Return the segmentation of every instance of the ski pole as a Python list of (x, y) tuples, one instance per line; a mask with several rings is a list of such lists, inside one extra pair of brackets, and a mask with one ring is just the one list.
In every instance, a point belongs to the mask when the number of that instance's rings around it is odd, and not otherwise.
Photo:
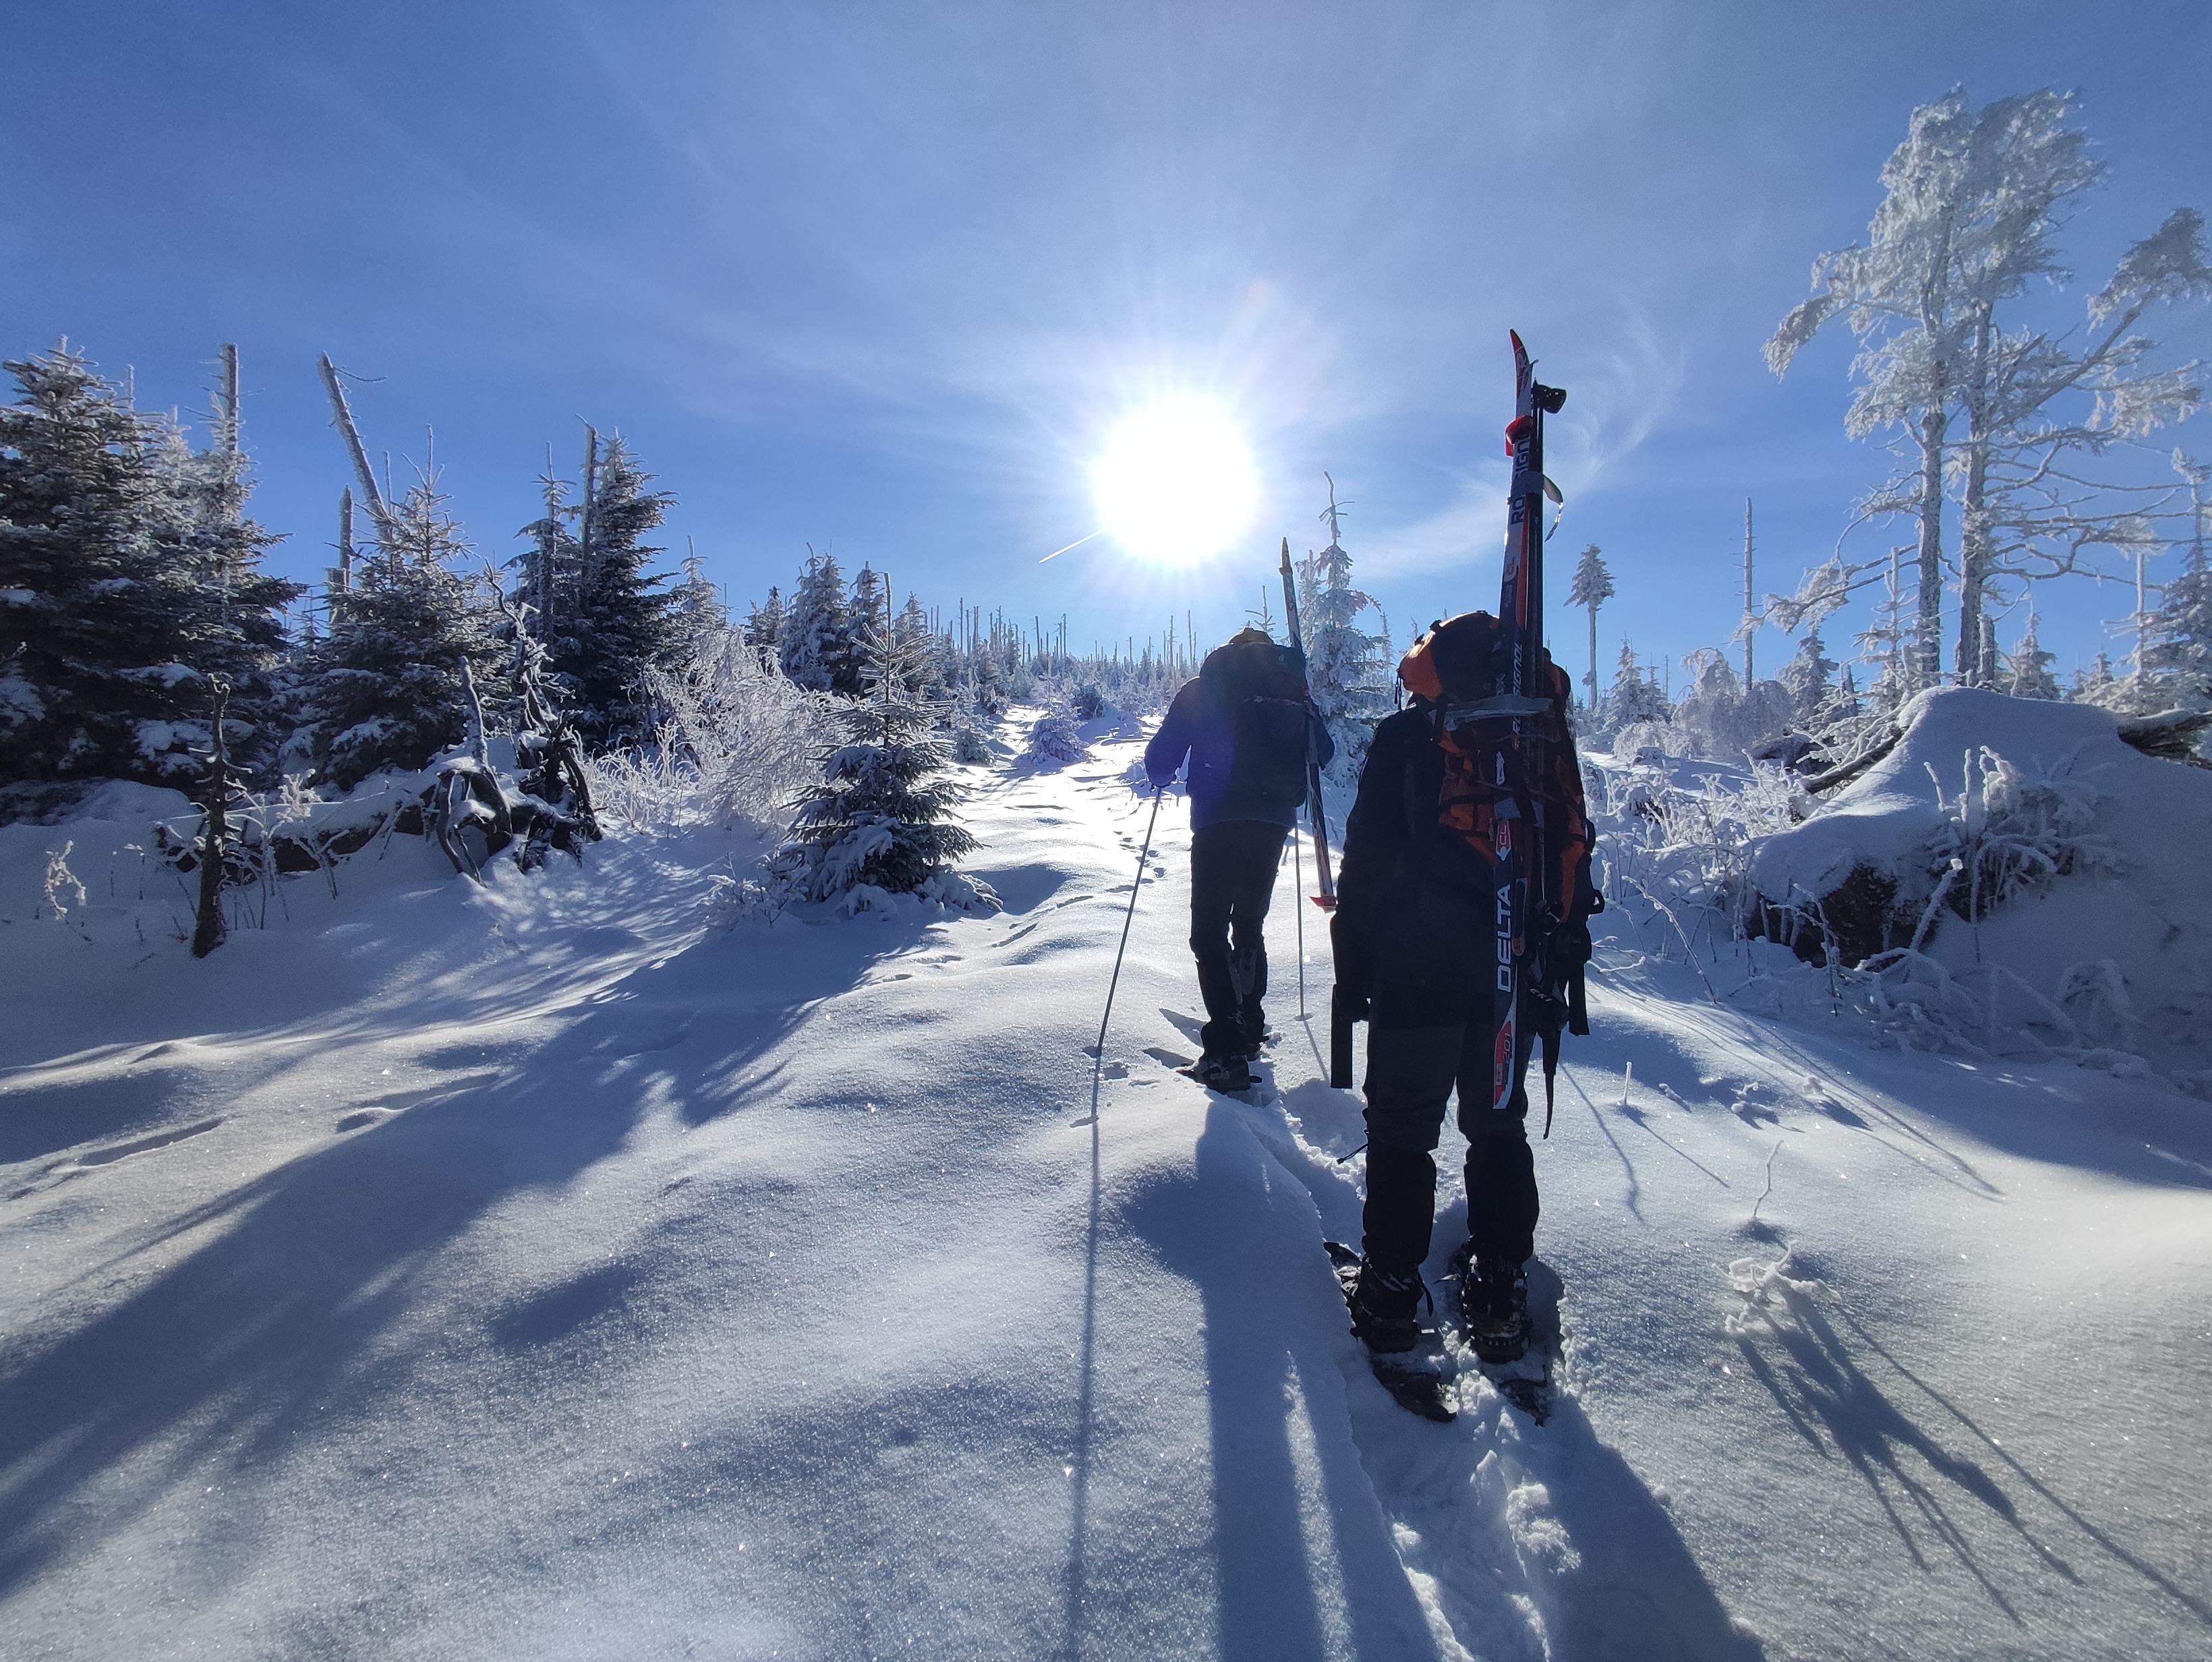
[(1294, 900), (1293, 911), (1297, 920), (1297, 946), (1298, 963), (1299, 1020), (1303, 1022), (1307, 1019), (1305, 960), (1304, 944), (1303, 908), (1295, 903), (1303, 897), (1302, 861), (1299, 849), (1297, 828), (1293, 825), (1291, 834), (1294, 866)]
[(1139, 865), (1117, 951), (1098, 1038), (1095, 1050), (1096, 1060), (1103, 1066), (1104, 1042), (1127, 938), (1161, 802), (1164, 795), (1164, 788), (1156, 788), (1152, 810), (1140, 852)]

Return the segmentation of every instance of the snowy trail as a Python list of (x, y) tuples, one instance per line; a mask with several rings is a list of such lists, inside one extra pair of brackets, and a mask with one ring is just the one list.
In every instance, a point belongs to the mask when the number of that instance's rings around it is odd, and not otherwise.
[[(1273, 921), (1277, 1059), (1252, 1103), (1211, 1096), (1171, 1070), (1197, 1049), (1185, 932), (1188, 830), (1170, 803), (1142, 892), (1092, 1111), (1091, 1043), (1145, 823), (1125, 737), (1061, 772), (975, 778), (975, 868), (1008, 899), (1000, 916), (701, 928), (719, 846), (705, 837), (610, 844), (592, 864), (472, 891), (411, 839), (344, 870), (337, 900), (292, 885), (291, 916), (192, 967), (121, 900), (80, 918), (91, 939), (27, 916), (50, 831), (0, 831), (10, 1030), (0, 1043), (0, 1628), (9, 1655), (1630, 1657), (2200, 1655), (2212, 1641), (2212, 1439), (2199, 1418), (2212, 1257), (2212, 1144), (2201, 1105), (2078, 1069), (1978, 1071), (1718, 1009), (1683, 965), (1643, 962), (1620, 922), (1539, 1163), (1566, 1342), (1559, 1409), (1540, 1429), (1471, 1379), (1451, 1427), (1418, 1422), (1387, 1400), (1349, 1338), (1319, 1241), (1358, 1234), (1359, 1105), (1322, 1082), (1322, 1023), (1297, 1024), (1289, 874)], [(1325, 942), (1313, 931), (1310, 1008), (1326, 1009)], [(1436, 1270), (1460, 1235), (1456, 1199), (1439, 1223)]]

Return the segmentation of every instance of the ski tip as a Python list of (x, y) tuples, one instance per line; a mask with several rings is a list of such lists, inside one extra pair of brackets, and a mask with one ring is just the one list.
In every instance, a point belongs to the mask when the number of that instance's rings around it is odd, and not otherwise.
[(1336, 896), (1316, 895), (1310, 898), (1314, 904), (1323, 911), (1331, 912), (1336, 910), (1338, 903)]
[(1526, 350), (1522, 339), (1516, 330), (1509, 329), (1509, 337), (1516, 356), (1526, 356)]

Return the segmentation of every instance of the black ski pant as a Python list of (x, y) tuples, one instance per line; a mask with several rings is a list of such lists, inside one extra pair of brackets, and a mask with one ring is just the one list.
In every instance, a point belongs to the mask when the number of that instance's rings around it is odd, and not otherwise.
[(1376, 989), (1371, 1008), (1367, 1077), (1368, 1187), (1364, 1215), (1364, 1251), (1381, 1269), (1400, 1275), (1415, 1272), (1429, 1255), (1435, 1204), (1435, 1160), (1448, 1099), (1458, 1087), (1458, 1127), (1468, 1141), (1464, 1171), (1471, 1245), (1476, 1257), (1521, 1264), (1532, 1256), (1540, 1208), (1532, 1151), (1526, 1136), (1526, 1072), (1534, 1034), (1525, 1020), (1518, 1032), (1513, 1091), (1505, 1109), (1490, 1106), (1498, 1001), (1486, 988), (1450, 989), (1383, 981)]
[(1194, 832), (1192, 848), (1192, 948), (1207, 1020), (1201, 1029), (1201, 1042), (1208, 1056), (1255, 1050), (1264, 1031), (1261, 1004), (1268, 981), (1263, 929), (1288, 832), (1287, 827), (1261, 821), (1231, 820), (1205, 826)]

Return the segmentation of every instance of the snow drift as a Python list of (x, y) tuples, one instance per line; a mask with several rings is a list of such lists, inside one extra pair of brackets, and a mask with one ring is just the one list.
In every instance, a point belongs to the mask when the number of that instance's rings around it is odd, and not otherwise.
[(2091, 705), (2019, 699), (1975, 689), (1942, 689), (1921, 694), (1901, 711), (1896, 744), (1799, 826), (1758, 839), (1748, 852), (1749, 927), (1793, 945), (1802, 957), (1879, 971), (1889, 997), (1910, 1002), (1928, 1029), (2000, 1053), (2110, 1050), (2141, 1056), (2186, 1079), (2204, 1067), (2212, 1015), (2212, 771), (2148, 757), (2124, 740), (2113, 714)]

